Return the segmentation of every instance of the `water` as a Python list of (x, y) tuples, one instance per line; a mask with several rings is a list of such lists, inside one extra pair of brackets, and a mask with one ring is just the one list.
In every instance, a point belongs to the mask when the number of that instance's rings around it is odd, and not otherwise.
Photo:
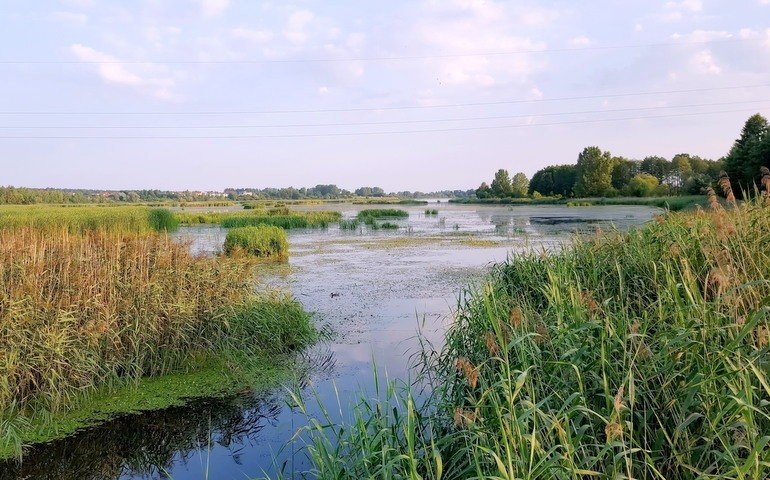
[[(635, 206), (590, 207), (534, 206), (468, 206), (439, 203), (437, 216), (424, 216), (425, 206), (398, 207), (410, 211), (409, 219), (396, 221), (402, 226), (398, 231), (347, 231), (332, 227), (327, 230), (290, 231), (290, 259), (288, 265), (263, 267), (259, 277), (263, 284), (290, 290), (308, 310), (315, 312), (317, 323), (330, 326), (334, 336), (303, 355), (312, 368), (299, 379), (312, 414), (319, 411), (312, 396), (316, 395), (336, 419), (346, 416), (346, 407), (362, 393), (373, 393), (373, 361), (383, 376), (407, 379), (410, 355), (418, 350), (417, 330), (419, 326), (425, 339), (439, 346), (462, 287), (479, 282), (490, 263), (504, 261), (510, 252), (527, 248), (558, 248), (576, 232), (626, 228), (648, 221), (658, 210)], [(286, 404), (287, 396), (280, 390), (258, 395), (247, 392), (229, 397), (199, 400), (185, 406), (139, 415), (126, 416), (60, 441), (30, 449), (22, 465), (0, 466), (0, 478), (87, 479), (242, 479), (271, 474), (281, 468), (290, 477), (308, 468), (302, 449), (302, 438), (283, 448), (304, 423), (304, 416)], [(226, 231), (216, 227), (184, 227), (178, 235), (199, 252), (215, 252), (221, 247)], [(304, 207), (308, 209), (340, 209), (348, 219), (365, 206), (325, 205)]]

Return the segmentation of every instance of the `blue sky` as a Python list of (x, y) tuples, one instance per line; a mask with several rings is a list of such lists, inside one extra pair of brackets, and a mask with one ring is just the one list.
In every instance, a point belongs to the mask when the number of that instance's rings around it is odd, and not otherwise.
[[(582, 147), (593, 144), (631, 158), (687, 152), (715, 159), (725, 153), (750, 113), (770, 114), (770, 85), (770, 64), (770, 0), (591, 1), (326, 1), (267, 2), (236, 0), (37, 1), (5, 0), (0, 7), (1, 135), (0, 144), (0, 183), (40, 187), (213, 189), (334, 183), (347, 188), (377, 184), (388, 190), (424, 190), (475, 187), (499, 168), (530, 174), (548, 164), (574, 162)], [(617, 96), (622, 93), (666, 92), (697, 89), (683, 93)]]

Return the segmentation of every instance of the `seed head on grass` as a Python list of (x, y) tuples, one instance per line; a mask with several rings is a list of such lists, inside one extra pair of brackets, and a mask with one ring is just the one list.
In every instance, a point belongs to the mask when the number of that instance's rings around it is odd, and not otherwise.
[(465, 357), (458, 357), (455, 363), (455, 367), (459, 372), (463, 374), (468, 384), (471, 388), (475, 388), (477, 386), (479, 374), (478, 369)]
[(735, 206), (736, 204), (736, 199), (733, 192), (729, 177), (725, 171), (721, 171), (719, 175), (718, 183), (724, 194), (727, 202)]

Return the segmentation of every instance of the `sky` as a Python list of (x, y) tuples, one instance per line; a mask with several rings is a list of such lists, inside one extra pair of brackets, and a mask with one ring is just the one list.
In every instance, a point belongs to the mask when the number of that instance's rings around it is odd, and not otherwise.
[(686, 152), (709, 158), (724, 156), (750, 114), (770, 115), (770, 0), (518, 1), (446, 0), (379, 1), (138, 0), (130, 1), (84, 0), (3, 0), (0, 13), (0, 185), (118, 189), (221, 190), (228, 187), (297, 187), (333, 183), (348, 189), (374, 184), (389, 191), (475, 188), (500, 168), (529, 175), (548, 164), (574, 163), (583, 147), (593, 145), (630, 158)]

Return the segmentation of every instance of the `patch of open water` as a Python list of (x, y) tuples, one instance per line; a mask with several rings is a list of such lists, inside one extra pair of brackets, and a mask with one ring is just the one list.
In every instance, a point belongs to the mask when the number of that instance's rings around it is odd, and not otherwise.
[[(480, 280), (491, 263), (504, 261), (511, 252), (531, 248), (557, 249), (576, 232), (592, 232), (598, 227), (625, 229), (649, 220), (659, 210), (636, 206), (569, 207), (559, 206), (490, 206), (441, 204), (438, 215), (424, 215), (425, 206), (406, 206), (410, 218), (397, 221), (402, 228), (395, 231), (341, 230), (335, 226), (325, 230), (289, 231), (290, 259), (287, 266), (265, 266), (259, 277), (264, 284), (290, 290), (308, 310), (315, 312), (317, 322), (331, 326), (333, 337), (304, 354), (312, 368), (300, 381), (311, 414), (319, 414), (314, 395), (336, 419), (346, 416), (346, 407), (361, 394), (373, 393), (373, 364), (388, 378), (408, 378), (409, 357), (419, 349), (416, 335), (419, 325), (424, 338), (439, 346), (462, 288)], [(304, 415), (286, 405), (287, 396), (281, 390), (258, 395), (247, 392), (232, 397), (197, 400), (186, 406), (138, 415), (129, 415), (79, 433), (66, 439), (30, 449), (21, 465), (0, 466), (0, 479), (13, 478), (73, 479), (241, 479), (273, 474), (278, 467), (290, 478), (309, 468), (302, 450), (302, 439), (289, 442), (305, 421)], [(227, 231), (217, 227), (188, 227), (177, 234), (199, 252), (217, 252)], [(338, 204), (305, 207), (309, 209), (342, 209), (346, 218), (353, 218), (359, 209), (378, 207)]]

